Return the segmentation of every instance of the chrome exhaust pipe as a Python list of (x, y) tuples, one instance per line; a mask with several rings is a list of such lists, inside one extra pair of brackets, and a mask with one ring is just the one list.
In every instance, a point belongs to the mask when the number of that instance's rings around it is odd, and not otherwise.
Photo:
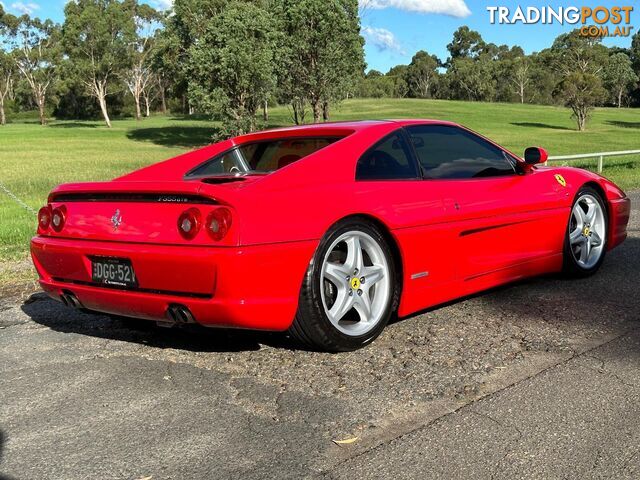
[(78, 298), (71, 292), (67, 291), (63, 291), (61, 298), (63, 304), (69, 307), (74, 308), (79, 310), (84, 308)]
[(192, 323), (196, 323), (194, 316), (186, 306), (178, 304), (171, 304), (167, 309), (166, 314), (169, 320), (175, 323), (182, 324)]

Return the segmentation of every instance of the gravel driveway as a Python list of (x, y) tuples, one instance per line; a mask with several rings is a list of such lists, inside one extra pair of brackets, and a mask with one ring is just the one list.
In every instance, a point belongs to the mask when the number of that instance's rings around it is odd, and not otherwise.
[[(353, 459), (431, 424), (434, 420), (622, 336), (638, 328), (640, 305), (640, 193), (634, 193), (629, 241), (609, 255), (597, 277), (572, 282), (554, 277), (540, 278), (499, 289), (391, 324), (373, 346), (357, 352), (334, 355), (294, 350), (283, 336), (196, 328), (131, 330), (117, 320), (74, 312), (38, 293), (19, 306), (7, 300), (0, 303), (0, 471), (9, 478), (70, 479), (90, 478), (113, 479), (250, 478), (296, 478), (327, 475)], [(352, 444), (336, 445), (333, 440), (356, 438)]]

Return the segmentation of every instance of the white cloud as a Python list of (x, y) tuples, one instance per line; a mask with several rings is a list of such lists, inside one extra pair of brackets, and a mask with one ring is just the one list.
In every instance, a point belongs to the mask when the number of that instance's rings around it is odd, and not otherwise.
[(367, 26), (362, 26), (362, 33), (366, 40), (376, 47), (380, 51), (391, 51), (403, 54), (405, 53), (397, 39), (393, 33), (386, 29)]
[(460, 18), (469, 16), (471, 12), (464, 0), (359, 0), (359, 7), (364, 10), (368, 9), (379, 10), (389, 8), (395, 8), (401, 10), (418, 13), (429, 14), (442, 14)]
[(160, 10), (167, 10), (172, 8), (174, 3), (173, 0), (153, 0), (152, 2), (154, 7)]
[(41, 8), (38, 4), (31, 2), (26, 3), (22, 2), (15, 2), (11, 4), (11, 9), (23, 14), (31, 15), (37, 10)]

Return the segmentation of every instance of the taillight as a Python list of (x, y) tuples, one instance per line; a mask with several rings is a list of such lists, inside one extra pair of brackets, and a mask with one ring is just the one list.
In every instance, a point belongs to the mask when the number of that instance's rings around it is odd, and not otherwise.
[(64, 206), (60, 207), (57, 207), (52, 210), (51, 215), (51, 219), (50, 223), (54, 231), (59, 232), (64, 228), (66, 217), (66, 210)]
[(199, 210), (195, 208), (191, 208), (181, 214), (178, 220), (178, 230), (182, 237), (188, 240), (192, 240), (198, 233), (201, 227), (201, 215)]
[(40, 231), (46, 231), (49, 227), (51, 220), (51, 214), (52, 216), (51, 207), (48, 205), (41, 208), (38, 213), (38, 223)]
[(218, 241), (222, 240), (226, 235), (231, 227), (232, 219), (232, 215), (229, 209), (222, 207), (214, 210), (210, 213), (207, 219), (206, 227), (209, 234), (213, 240)]

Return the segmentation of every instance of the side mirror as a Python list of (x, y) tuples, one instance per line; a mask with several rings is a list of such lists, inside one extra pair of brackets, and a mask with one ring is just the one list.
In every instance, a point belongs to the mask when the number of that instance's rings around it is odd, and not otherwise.
[(542, 148), (538, 147), (530, 147), (525, 150), (524, 157), (526, 164), (531, 165), (535, 165), (539, 164), (544, 163), (548, 160), (548, 154), (546, 150)]

